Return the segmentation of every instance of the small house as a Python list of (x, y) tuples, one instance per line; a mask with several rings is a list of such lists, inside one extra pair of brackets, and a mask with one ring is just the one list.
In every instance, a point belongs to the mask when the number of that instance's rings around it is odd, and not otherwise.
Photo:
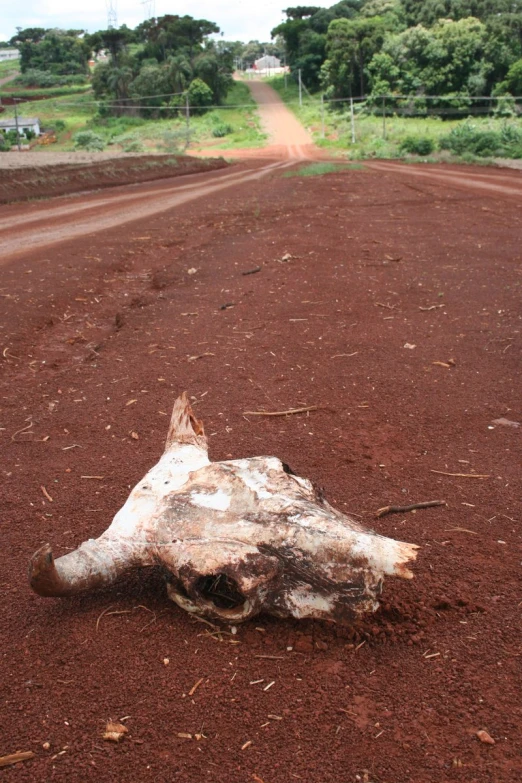
[(4, 119), (0, 120), (0, 132), (5, 135), (11, 131), (16, 131), (17, 127), (20, 135), (26, 135), (27, 130), (34, 132), (35, 136), (39, 136), (41, 132), (39, 118), (33, 117), (29, 118), (27, 117), (19, 116), (17, 120), (13, 118)]
[(0, 62), (2, 62), (19, 59), (20, 53), (18, 49), (14, 49), (10, 48), (11, 49), (0, 48)]
[(270, 55), (264, 55), (264, 56), (256, 60), (254, 64), (256, 70), (261, 71), (277, 69), (281, 68), (281, 63), (280, 59), (274, 56)]

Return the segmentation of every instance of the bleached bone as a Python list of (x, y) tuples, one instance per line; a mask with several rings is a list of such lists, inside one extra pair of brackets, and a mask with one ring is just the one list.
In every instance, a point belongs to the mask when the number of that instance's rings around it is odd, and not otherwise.
[(168, 575), (167, 595), (185, 610), (208, 617), (240, 622), (262, 611), (279, 616), (349, 619), (360, 613), (376, 610), (384, 576), (414, 577), (406, 565), (416, 558), (418, 546), (376, 535), (329, 505), (309, 481), (295, 475), (276, 457), (259, 457), (211, 463), (208, 458), (207, 443), (202, 424), (194, 416), (185, 393), (175, 402), (163, 457), (138, 483), (108, 529), (98, 539), (85, 542), (75, 551), (54, 560), (49, 544), (41, 548), (31, 559), (29, 575), (31, 587), (42, 596), (69, 596), (88, 589), (109, 585), (131, 568), (163, 564)]

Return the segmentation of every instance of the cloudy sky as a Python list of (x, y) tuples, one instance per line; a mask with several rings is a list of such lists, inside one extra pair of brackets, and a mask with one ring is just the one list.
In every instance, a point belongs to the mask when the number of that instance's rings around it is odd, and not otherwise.
[[(221, 29), (226, 40), (252, 40), (269, 41), (271, 29), (285, 19), (282, 8), (299, 4), (290, 0), (260, 0), (253, 2), (246, 0), (155, 0), (155, 9), (151, 12), (157, 16), (168, 14), (188, 14), (196, 18), (203, 18), (216, 22)], [(69, 0), (25, 0), (17, 4), (10, 0), (0, 0), (0, 40), (7, 40), (15, 34), (17, 27), (52, 27), (85, 29), (90, 32), (107, 27), (107, 5), (110, 0), (91, 0), (85, 5)], [(116, 7), (118, 23), (134, 27), (150, 15), (149, 8), (154, 9), (154, 0), (112, 0)], [(334, 5), (335, 0), (314, 1), (313, 5), (327, 7)]]

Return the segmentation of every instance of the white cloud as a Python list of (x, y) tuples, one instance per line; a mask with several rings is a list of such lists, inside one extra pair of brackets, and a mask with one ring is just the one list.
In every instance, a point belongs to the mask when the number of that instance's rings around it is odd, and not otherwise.
[[(204, 0), (177, 0), (174, 10), (171, 0), (155, 0), (155, 15), (160, 16), (168, 13), (185, 14), (214, 21), (221, 29), (225, 40), (251, 40), (270, 41), (270, 30), (285, 19), (283, 8), (288, 7), (288, 0), (263, 0), (258, 4), (249, 3), (244, 0)], [(50, 27), (86, 29), (90, 32), (107, 27), (107, 0), (89, 0), (81, 10), (69, 0), (26, 0), (18, 5), (13, 3), (2, 9), (2, 24), (5, 31), (2, 39), (7, 39), (14, 35), (17, 27)], [(143, 4), (138, 0), (113, 0), (117, 10), (118, 24), (124, 23), (133, 28), (145, 19), (147, 4)], [(324, 7), (332, 6), (335, 0), (319, 1), (313, 4)], [(7, 6), (7, 2), (3, 0), (2, 5)]]

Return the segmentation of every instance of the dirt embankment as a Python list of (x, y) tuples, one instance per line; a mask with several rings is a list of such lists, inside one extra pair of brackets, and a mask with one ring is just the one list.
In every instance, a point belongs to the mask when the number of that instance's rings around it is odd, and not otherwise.
[[(11, 156), (7, 166), (0, 166), (0, 203), (9, 203), (31, 199), (63, 195), (96, 189), (167, 178), (219, 169), (228, 166), (224, 158), (198, 159), (189, 156), (173, 155), (111, 157), (87, 156), (83, 155), (77, 162), (74, 155), (67, 155), (68, 161), (63, 162), (61, 155), (54, 161), (54, 153), (44, 153), (46, 159), (38, 165), (27, 165), (28, 156), (21, 155), (19, 165), (11, 166)], [(31, 153), (31, 162), (33, 157), (36, 153)]]

